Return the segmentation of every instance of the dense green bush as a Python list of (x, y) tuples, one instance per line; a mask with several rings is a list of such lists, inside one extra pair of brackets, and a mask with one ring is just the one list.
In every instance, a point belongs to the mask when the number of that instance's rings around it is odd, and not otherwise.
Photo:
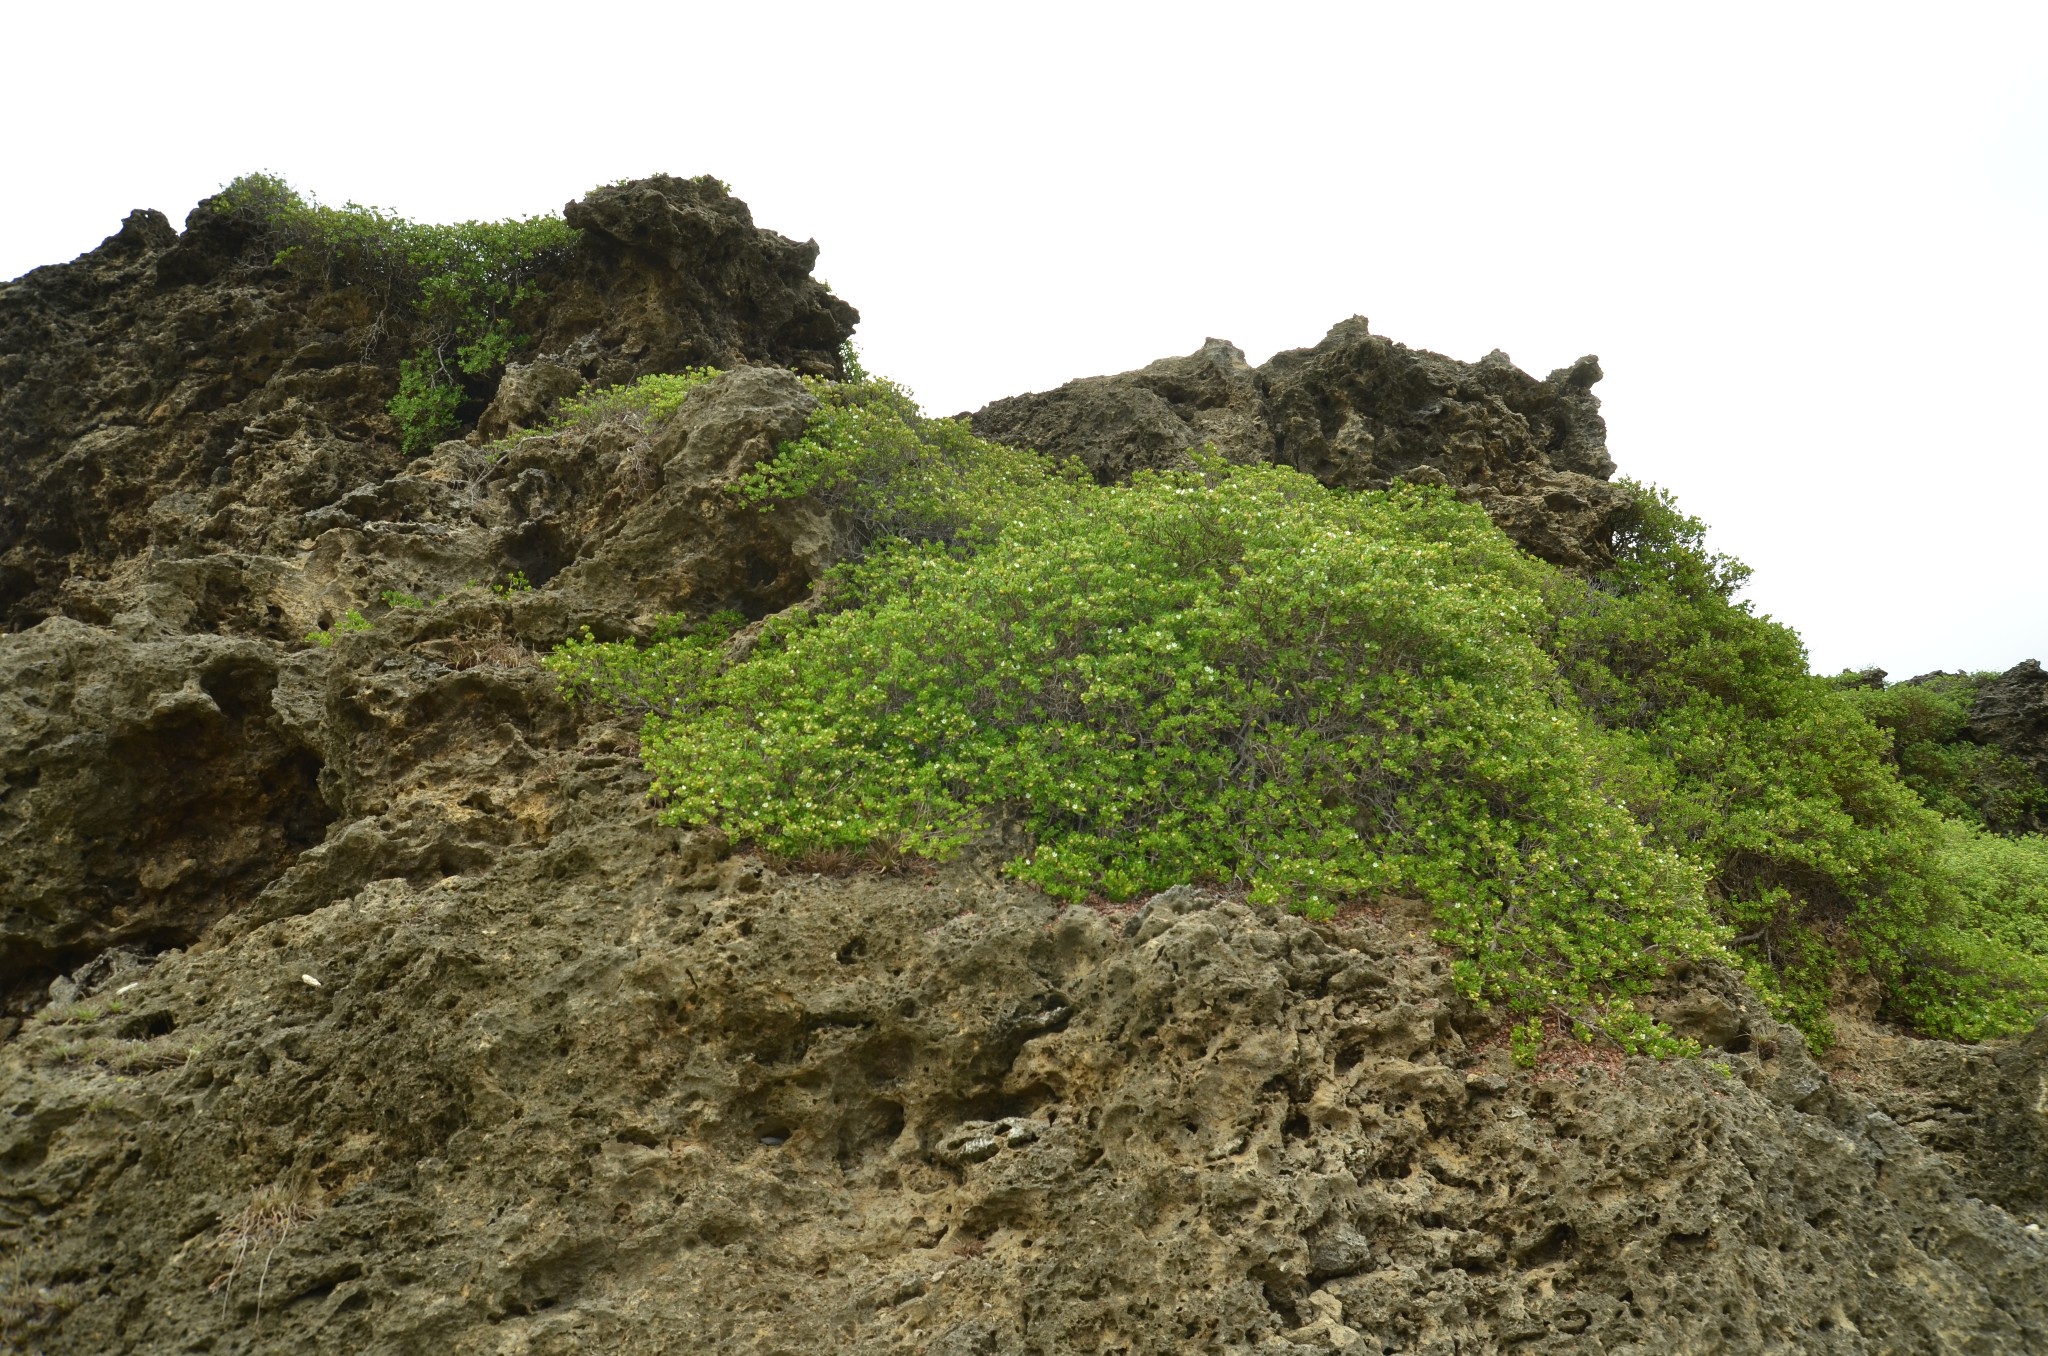
[(1991, 673), (1939, 673), (1885, 686), (1881, 674), (1845, 673), (1831, 680), (1876, 726), (1892, 735), (1891, 758), (1902, 780), (1938, 813), (2003, 832), (2013, 832), (2048, 817), (2048, 792), (2023, 761), (2000, 749), (1973, 743), (1967, 737), (1970, 708)]
[(788, 856), (888, 842), (915, 854), (945, 857), (998, 817), (1017, 820), (1033, 845), (1010, 869), (1056, 896), (1124, 898), (1188, 880), (1244, 884), (1255, 899), (1323, 914), (1344, 898), (1408, 892), (1434, 900), (1468, 992), (1525, 1013), (1557, 1008), (1633, 1047), (1657, 1038), (1625, 1002), (1672, 960), (1717, 948), (1698, 877), (1672, 852), (1647, 842), (1624, 808), (1601, 792), (1592, 731), (1537, 642), (1544, 568), (1518, 553), (1479, 510), (1431, 490), (1343, 496), (1283, 467), (1233, 468), (1211, 459), (1196, 473), (1139, 476), (1130, 486), (1100, 489), (1074, 482), (1018, 505), (971, 550), (943, 541), (886, 544), (839, 579), (831, 607), (790, 617), (741, 662), (710, 679), (674, 718), (649, 722), (645, 755), (676, 820), (713, 821)]
[(770, 620), (744, 652), (698, 637), (605, 645), (586, 635), (551, 660), (575, 692), (647, 713), (642, 746), (672, 820), (711, 823), (793, 859), (875, 847), (941, 858), (997, 827), (1026, 845), (1008, 869), (1057, 896), (1126, 898), (1187, 880), (1244, 886), (1255, 899), (1320, 915), (1345, 900), (1399, 892), (1431, 900), (1466, 992), (1518, 1015), (1558, 1014), (1633, 1049), (1674, 1048), (1631, 1003), (1675, 959), (1729, 955), (1819, 1043), (1832, 993), (1859, 973), (1875, 977), (1891, 1013), (1931, 1033), (1971, 1038), (2013, 1031), (2048, 1006), (2048, 846), (1996, 839), (1930, 811), (1890, 765), (1891, 738), (1837, 685), (1810, 675), (1798, 637), (1736, 600), (1744, 568), (1705, 550), (1701, 526), (1646, 489), (1620, 535), (1615, 567), (1587, 581), (1521, 555), (1480, 510), (1428, 489), (1341, 493), (1281, 467), (1233, 468), (1216, 459), (1114, 488), (921, 414), (901, 387), (868, 378), (816, 387), (822, 403), (807, 429), (737, 490), (754, 504), (812, 494), (859, 523), (865, 548), (805, 606)]
[[(1759, 985), (1814, 1037), (1825, 1040), (1827, 1001), (1841, 979), (1867, 970), (1878, 978), (1894, 1013), (1937, 1035), (1981, 1030), (2017, 976), (2033, 973), (2000, 937), (2028, 935), (1986, 925), (1983, 901), (1971, 905), (1949, 871), (1958, 840), (1897, 776), (1889, 761), (1890, 741), (1837, 684), (1811, 675), (1799, 637), (1734, 598), (1748, 571), (1704, 550), (1703, 529), (1658, 492), (1638, 487), (1637, 506), (1619, 537), (1616, 566), (1594, 581), (1553, 575), (1551, 647), (1584, 708), (1611, 733), (1612, 777), (1647, 830), (1704, 871)], [(2005, 904), (2018, 913), (2048, 909), (2048, 892)], [(2029, 1003), (2048, 1007), (2048, 987), (2035, 987)]]
[(402, 363), (399, 389), (389, 404), (407, 451), (421, 451), (455, 428), (465, 377), (493, 376), (526, 340), (515, 328), (521, 311), (542, 298), (535, 277), (544, 264), (565, 254), (580, 234), (556, 216), (443, 225), (412, 222), (383, 211), (350, 203), (338, 208), (318, 204), (272, 174), (250, 174), (229, 183), (213, 200), (219, 212), (251, 211), (264, 220), (277, 263), (320, 278), (326, 286), (348, 285), (366, 288), (381, 301), (384, 314), (401, 307), (410, 311), (420, 347)]
[(745, 620), (737, 612), (720, 612), (695, 625), (682, 616), (671, 616), (655, 627), (650, 643), (642, 645), (632, 640), (600, 641), (587, 626), (579, 636), (556, 647), (542, 662), (556, 676), (563, 691), (574, 700), (598, 703), (627, 714), (663, 718), (676, 716), (698, 700), (720, 665), (720, 648)]

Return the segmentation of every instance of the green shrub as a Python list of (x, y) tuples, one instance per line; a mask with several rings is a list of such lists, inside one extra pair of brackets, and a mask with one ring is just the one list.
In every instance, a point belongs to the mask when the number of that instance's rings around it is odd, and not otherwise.
[(1846, 673), (1830, 680), (1872, 723), (1892, 736), (1890, 757), (1902, 780), (1935, 812), (2003, 832), (2014, 832), (2048, 816), (2048, 791), (2023, 761), (2000, 749), (1969, 742), (1969, 710), (1990, 674), (1935, 674), (1886, 686), (1879, 676)]
[(587, 388), (576, 397), (563, 402), (556, 426), (561, 427), (591, 425), (612, 418), (636, 418), (646, 427), (660, 426), (677, 413), (691, 392), (721, 375), (719, 368), (698, 367), (671, 374), (649, 374), (630, 383), (603, 388)]
[(578, 637), (555, 648), (542, 662), (555, 675), (564, 694), (575, 701), (597, 703), (629, 715), (671, 717), (688, 708), (720, 666), (720, 648), (745, 621), (737, 612), (720, 612), (693, 626), (681, 617), (670, 617), (657, 627), (650, 643), (642, 645), (632, 641), (599, 641), (587, 626)]
[(1589, 731), (1532, 634), (1541, 617), (1543, 568), (1519, 554), (1479, 510), (1428, 490), (1345, 496), (1282, 467), (1233, 468), (1210, 458), (1198, 473), (1140, 476), (1130, 486), (1048, 496), (1023, 507), (975, 552), (899, 541), (844, 573), (831, 608), (791, 617), (744, 660), (703, 682), (671, 717), (648, 722), (645, 755), (676, 821), (714, 822), (790, 857), (882, 843), (943, 859), (997, 818), (1018, 820), (1034, 844), (1009, 870), (1060, 898), (1128, 897), (1188, 880), (1243, 884), (1257, 900), (1324, 914), (1344, 898), (1397, 891), (1433, 899), (1468, 993), (1522, 1012), (1558, 1009), (1638, 1047), (1657, 1037), (1624, 1001), (1675, 959), (1716, 949), (1697, 878), (1673, 853), (1646, 843), (1624, 809), (1600, 793)]
[(442, 225), (411, 222), (381, 210), (350, 203), (338, 208), (318, 204), (272, 174), (251, 174), (229, 183), (214, 199), (216, 211), (251, 212), (264, 221), (276, 262), (330, 286), (357, 286), (372, 292), (387, 317), (394, 306), (409, 309), (421, 347), (402, 364), (399, 390), (388, 404), (408, 453), (424, 450), (454, 429), (463, 395), (462, 378), (494, 376), (526, 339), (517, 330), (519, 315), (543, 298), (535, 276), (548, 263), (565, 255), (580, 235), (558, 217)]
[[(743, 502), (760, 505), (807, 495), (847, 514), (863, 544), (888, 540), (941, 541), (988, 536), (1027, 507), (1068, 500), (1090, 482), (1080, 467), (1058, 468), (1046, 457), (976, 437), (964, 421), (923, 416), (910, 393), (895, 382), (863, 375), (841, 384), (812, 378), (806, 384), (820, 403), (801, 436), (749, 472), (738, 489)], [(857, 356), (849, 359), (859, 374)]]
[(1929, 934), (1915, 950), (1917, 964), (1900, 977), (1901, 1008), (1913, 1015), (1920, 1029), (1957, 1039), (1972, 1040), (2023, 1032), (2048, 1010), (2048, 837), (2004, 838), (1962, 821), (1945, 821), (1934, 866), (1940, 903), (1930, 920)]
[(339, 636), (350, 633), (371, 631), (374, 625), (358, 609), (350, 609), (328, 627), (308, 632), (304, 638), (306, 642), (323, 648), (331, 646)]
[(735, 491), (762, 506), (806, 494), (843, 510), (859, 525), (866, 550), (824, 582), (812, 604), (771, 619), (745, 653), (720, 645), (725, 630), (606, 644), (586, 633), (548, 660), (572, 694), (645, 714), (643, 752), (672, 821), (713, 823), (792, 859), (880, 849), (942, 859), (997, 827), (1027, 845), (1008, 870), (1060, 898), (1125, 898), (1186, 881), (1241, 885), (1257, 900), (1322, 915), (1346, 899), (1398, 892), (1430, 900), (1465, 992), (1514, 1014), (1517, 1059), (1531, 1059), (1549, 1019), (1636, 1049), (1677, 1049), (1632, 1003), (1676, 959), (1725, 956), (1746, 967), (1780, 1010), (1824, 1044), (1831, 996), (1848, 976), (1873, 974), (1891, 1014), (1931, 1034), (1971, 1039), (2016, 1031), (2048, 1005), (2048, 846), (1996, 839), (1930, 811), (1889, 762), (1892, 740), (1854, 695), (1809, 673), (1798, 637), (1736, 599), (1747, 570), (1705, 549), (1702, 527), (1641, 487), (1611, 570), (1589, 581), (1523, 556), (1478, 509), (1430, 489), (1340, 493), (1281, 467), (1232, 468), (1216, 458), (1116, 488), (921, 414), (902, 387), (861, 375), (815, 386), (821, 404), (804, 431)]
[[(1648, 831), (1704, 871), (1761, 988), (1819, 1044), (1827, 1040), (1826, 1010), (1831, 990), (1845, 975), (1870, 970), (1882, 983), (1893, 1015), (1944, 1036), (1996, 1024), (1989, 1011), (1971, 1015), (1964, 996), (1930, 1005), (1921, 976), (1969, 970), (1988, 953), (1970, 940), (1971, 958), (1947, 949), (1966, 940), (1948, 922), (1968, 911), (1941, 862), (1949, 830), (1896, 775), (1888, 760), (1890, 741), (1839, 684), (1811, 675), (1798, 636), (1733, 598), (1748, 571), (1703, 549), (1703, 528), (1659, 492), (1638, 487), (1638, 505), (1619, 540), (1616, 566), (1594, 582), (1556, 574), (1550, 592), (1551, 646), (1585, 710), (1609, 730), (1614, 761), (1607, 773)], [(2048, 893), (2015, 906), (2048, 911)]]

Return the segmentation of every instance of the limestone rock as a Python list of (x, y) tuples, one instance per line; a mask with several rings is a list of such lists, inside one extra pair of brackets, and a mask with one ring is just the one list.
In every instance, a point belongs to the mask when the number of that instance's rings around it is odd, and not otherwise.
[(13, 1330), (47, 1350), (303, 1349), (948, 1350), (1011, 1353), (1088, 1350), (1110, 1333), (1129, 1352), (1578, 1350), (2027, 1351), (2048, 1337), (2048, 1249), (2032, 1231), (2042, 1207), (1827, 1077), (1792, 1033), (1753, 1013), (1750, 1048), (1703, 1060), (1514, 1070), (1425, 934), (1371, 921), (1324, 927), (1191, 890), (1172, 892), (1129, 921), (991, 882), (974, 862), (924, 878), (791, 879), (652, 822), (614, 756), (588, 744), (558, 746), (527, 779), (560, 806), (592, 801), (582, 819), (447, 878), (366, 880), (322, 906), (188, 951), (114, 959), (0, 1048), (9, 1115), (0, 1124), (0, 1220), (19, 1265)]
[(116, 946), (186, 946), (323, 838), (330, 816), (319, 790), (320, 757), (271, 709), (280, 661), (269, 645), (202, 634), (138, 640), (58, 617), (0, 644), (0, 944), (0, 998), (17, 1010), (33, 1004), (50, 975)]
[(1256, 370), (1225, 341), (1210, 339), (1196, 353), (1117, 376), (1080, 379), (1054, 391), (999, 400), (970, 416), (981, 435), (1083, 461), (1104, 484), (1138, 471), (1182, 464), (1187, 449), (1209, 443), (1234, 462), (1269, 460), (1295, 467), (1334, 487), (1383, 488), (1399, 479), (1450, 486), (1481, 505), (1527, 551), (1572, 569), (1593, 569), (1611, 559), (1613, 526), (1630, 501), (1625, 490), (1608, 482), (1614, 470), (1592, 386), (1602, 374), (1592, 357), (1537, 382), (1496, 351), (1474, 365), (1407, 348), (1371, 334), (1363, 317), (1337, 324), (1316, 347), (1282, 352)]
[(1233, 461), (1248, 462), (1269, 458), (1273, 441), (1262, 415), (1263, 404), (1253, 369), (1234, 345), (1213, 338), (1188, 357), (1164, 359), (1124, 376), (1083, 378), (1047, 393), (1001, 399), (970, 416), (977, 432), (992, 439), (1081, 460), (1102, 484), (1126, 479), (1132, 472), (1184, 464), (1184, 451), (1208, 442)]
[[(356, 487), (396, 475), (405, 463), (386, 403), (396, 389), (399, 363), (418, 347), (409, 312), (358, 286), (325, 287), (274, 265), (261, 218), (248, 208), (225, 213), (209, 198), (176, 235), (159, 213), (136, 212), (94, 252), (0, 285), (0, 626), (19, 630), (63, 609), (70, 582), (103, 580), (138, 553), (187, 558), (231, 551), (277, 556), (311, 533), (305, 520)], [(817, 249), (755, 227), (747, 207), (712, 180), (657, 177), (596, 190), (564, 212), (584, 232), (578, 247), (535, 279), (543, 297), (520, 322), (533, 341), (499, 387), (468, 391), (464, 417), (487, 416), (489, 436), (543, 422), (555, 401), (584, 382), (607, 384), (693, 366), (755, 363), (833, 375), (858, 314), (808, 275)]]
[[(743, 511), (728, 490), (812, 410), (795, 368), (828, 371), (852, 314), (808, 281), (809, 248), (768, 236), (712, 181), (656, 179), (593, 194), (572, 211), (586, 246), (550, 286), (536, 349), (474, 402), (494, 429), (540, 428), (572, 384), (709, 361), (727, 368), (658, 428), (625, 416), (489, 447), (458, 439), (405, 458), (382, 415), (396, 347), (363, 346), (364, 298), (298, 290), (262, 253), (260, 222), (208, 211), (180, 233), (142, 212), (87, 258), (0, 288), (0, 960), (0, 1343), (30, 1351), (1042, 1352), (2023, 1351), (2048, 1348), (2043, 1031), (2000, 1047), (1904, 1042), (1854, 1066), (1822, 1067), (1731, 973), (1672, 974), (1655, 1007), (1709, 1052), (1688, 1062), (1566, 1056), (1516, 1070), (1497, 1016), (1472, 1009), (1412, 908), (1318, 925), (1185, 885), (1129, 911), (1062, 906), (1005, 880), (987, 851), (921, 875), (811, 876), (657, 820), (638, 755), (638, 717), (571, 709), (538, 655), (577, 628), (645, 636), (668, 614), (790, 607), (847, 544), (846, 524), (811, 504)], [(1346, 486), (1435, 476), (1480, 499), (1533, 549), (1591, 562), (1611, 494), (1589, 364), (1537, 383), (1498, 358), (1467, 366), (1386, 344), (1355, 322), (1256, 371), (1228, 344), (982, 412), (991, 429), (1083, 457), (1108, 480), (1212, 442), (1238, 460), (1277, 459)]]

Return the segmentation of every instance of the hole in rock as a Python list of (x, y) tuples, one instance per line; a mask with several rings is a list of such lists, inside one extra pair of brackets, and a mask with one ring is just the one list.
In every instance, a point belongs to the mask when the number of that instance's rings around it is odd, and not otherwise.
[(526, 523), (502, 544), (502, 550), (510, 571), (517, 570), (534, 589), (544, 587), (575, 559), (575, 547), (566, 541), (559, 525), (551, 519)]
[(51, 982), (115, 947), (154, 952), (189, 945), (235, 903), (253, 899), (305, 851), (322, 840), (333, 815), (318, 789), (322, 760), (284, 727), (271, 705), (276, 673), (259, 660), (231, 654), (194, 675), (208, 701), (165, 702), (101, 744), (76, 745), (61, 773), (66, 784), (90, 789), (57, 808), (26, 807), (32, 823), (44, 813), (62, 815), (62, 827), (82, 845), (65, 890), (79, 903), (42, 936), (0, 948), (0, 1010), (26, 1013), (45, 1002)]

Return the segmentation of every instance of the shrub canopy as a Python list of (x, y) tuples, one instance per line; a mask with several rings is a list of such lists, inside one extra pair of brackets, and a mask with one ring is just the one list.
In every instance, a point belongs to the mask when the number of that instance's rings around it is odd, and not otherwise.
[(1524, 1017), (1553, 1013), (1636, 1050), (1677, 1048), (1632, 1003), (1673, 961), (1721, 956), (1746, 966), (1772, 1001), (1822, 1043), (1832, 986), (1854, 972), (1874, 975), (1892, 1014), (1935, 1034), (1972, 1038), (2017, 1030), (2048, 1006), (2048, 847), (1940, 816), (1896, 774), (1889, 735), (1838, 685), (1810, 675), (1797, 636), (1735, 599), (1746, 570), (1705, 550), (1702, 527), (1641, 486), (1612, 570), (1589, 582), (1521, 554), (1481, 511), (1440, 490), (1334, 491), (1284, 467), (1234, 467), (1213, 456), (1106, 488), (1031, 453), (989, 444), (955, 421), (925, 419), (901, 387), (865, 379), (824, 384), (809, 428), (738, 490), (757, 505), (808, 494), (848, 513), (866, 545), (807, 605), (771, 619), (742, 647), (718, 648), (722, 628), (649, 644), (574, 642), (553, 662), (581, 693), (647, 712), (643, 752), (672, 821), (715, 824), (792, 859), (881, 846), (941, 859), (996, 829), (1022, 844), (1008, 870), (1058, 897), (1123, 899), (1189, 880), (1241, 886), (1255, 899), (1321, 916), (1349, 900), (1398, 893), (1430, 900), (1466, 993)]

